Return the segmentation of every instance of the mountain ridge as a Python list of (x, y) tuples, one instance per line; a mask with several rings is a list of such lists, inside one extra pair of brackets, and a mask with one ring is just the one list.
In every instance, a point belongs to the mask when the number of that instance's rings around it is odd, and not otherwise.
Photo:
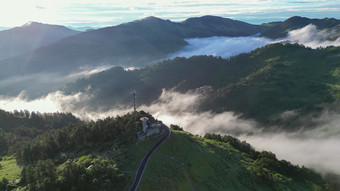
[[(0, 181), (0, 188), (5, 187), (10, 190), (21, 189), (49, 191), (60, 190), (128, 190), (134, 178), (134, 172), (138, 167), (145, 154), (145, 150), (149, 150), (161, 137), (150, 138), (136, 144), (136, 130), (134, 125), (134, 118), (132, 112), (122, 116), (110, 117), (100, 120), (84, 123), (76, 123), (54, 129), (46, 126), (44, 133), (22, 139), (24, 126), (19, 127), (22, 131), (14, 130), (4, 135), (0, 128), (0, 143), (7, 142), (8, 146), (7, 156), (1, 155), (3, 168), (9, 169), (9, 165), (15, 166), (21, 173), (11, 177), (0, 169), (0, 176), (7, 179)], [(322, 179), (320, 175), (309, 169), (294, 165), (287, 161), (277, 159), (274, 153), (263, 151), (255, 151), (252, 146), (233, 137), (213, 134), (207, 134), (202, 137), (185, 132), (175, 125), (171, 125), (171, 136), (158, 150), (151, 158), (139, 186), (140, 190), (179, 190), (194, 188), (198, 190), (224, 190), (228, 188), (235, 190), (306, 190), (331, 190), (328, 184)], [(31, 116), (25, 116), (24, 112), (10, 113), (1, 111), (8, 119), (7, 123), (19, 120), (28, 120)], [(64, 118), (65, 114), (49, 114), (49, 119), (61, 119), (62, 124), (69, 124), (68, 117)], [(34, 124), (39, 123), (39, 119), (45, 121), (44, 116), (40, 114), (35, 114), (31, 129), (27, 127), (26, 131), (35, 129)], [(136, 112), (138, 117), (146, 116), (154, 123), (159, 121), (143, 111)], [(137, 122), (138, 129), (142, 128), (141, 123)], [(11, 141), (15, 138), (16, 142)], [(19, 165), (15, 164), (15, 160)]]
[(2, 31), (0, 31), (0, 60), (8, 58), (13, 56), (17, 56), (26, 52), (31, 51), (39, 47), (55, 42), (59, 40), (79, 33), (63, 26), (57, 25), (52, 25), (35, 22), (29, 22), (21, 26)]
[(271, 26), (268, 30), (263, 32), (262, 36), (274, 39), (278, 38), (282, 38), (286, 36), (287, 35), (289, 31), (294, 30), (305, 27), (306, 26), (310, 24), (316, 25), (319, 29), (326, 29), (335, 27), (340, 25), (340, 20), (334, 19), (335, 18), (314, 19), (310, 19), (305, 17), (295, 16), (284, 21), (264, 24), (264, 25)]
[[(86, 103), (94, 108), (109, 109), (109, 105), (123, 105), (131, 101), (126, 96), (132, 88), (139, 92), (139, 100), (140, 104), (150, 105), (159, 98), (163, 89), (185, 93), (206, 86), (212, 87), (212, 92), (208, 93), (207, 98), (202, 101), (198, 111), (213, 111), (218, 113), (229, 111), (266, 123), (280, 124), (280, 126), (292, 128), (299, 125), (292, 125), (287, 121), (276, 118), (284, 111), (296, 110), (306, 114), (320, 110), (320, 104), (336, 103), (340, 97), (338, 85), (340, 77), (336, 71), (340, 64), (336, 57), (340, 52), (339, 47), (331, 47), (323, 49), (310, 49), (299, 45), (278, 43), (269, 45), (255, 50), (250, 53), (243, 54), (226, 59), (209, 56), (196, 56), (189, 58), (177, 58), (160, 62), (157, 64), (133, 71), (126, 71), (119, 66), (84, 79), (80, 79), (60, 89), (68, 95), (80, 92), (89, 94), (101, 99), (90, 100)], [(291, 122), (298, 122), (300, 116), (298, 114)]]
[[(9, 58), (0, 62), (4, 69), (0, 76), (3, 78), (15, 74), (24, 75), (17, 72), (16, 68), (24, 66), (26, 71), (30, 70), (28, 73), (40, 72), (49, 70), (62, 72), (64, 67), (68, 67), (68, 71), (75, 70), (80, 66), (88, 65), (92, 66), (96, 66), (104, 64), (115, 65), (136, 66), (140, 67), (165, 57), (169, 54), (179, 50), (187, 44), (184, 38), (197, 37), (201, 36), (223, 35), (236, 36), (237, 33), (242, 36), (252, 35), (257, 34), (262, 26), (256, 26), (233, 20), (209, 16), (209, 20), (216, 20), (220, 21), (225, 20), (227, 24), (234, 23), (235, 27), (230, 29), (225, 25), (217, 26), (213, 27), (207, 23), (203, 23), (207, 26), (202, 29), (198, 29), (192, 26), (188, 20), (187, 23), (178, 23), (153, 17), (151, 17), (126, 23), (111, 27), (107, 27), (82, 33), (59, 41), (37, 49), (27, 53), (27, 54)], [(238, 28), (247, 26), (247, 32), (239, 32), (243, 30)], [(210, 32), (203, 32), (210, 28)], [(195, 19), (204, 19), (204, 17)], [(198, 34), (195, 30), (199, 30)]]
[[(288, 23), (298, 23), (300, 27), (310, 23), (312, 21), (321, 24), (325, 22), (324, 27), (332, 27), (340, 21), (333, 19), (311, 19), (299, 17), (293, 17), (283, 22), (277, 22), (264, 25), (266, 26), (253, 25), (242, 22), (215, 16), (204, 16), (202, 17), (190, 18), (182, 22), (173, 22), (169, 20), (165, 20), (155, 17), (148, 17), (143, 19), (121, 24), (120, 25), (93, 30), (74, 35), (36, 49), (25, 54), (8, 58), (4, 60), (0, 61), (1, 68), (0, 75), (0, 80), (14, 81), (18, 78), (36, 76), (43, 74), (55, 76), (67, 76), (74, 73), (83, 72), (83, 68), (93, 68), (106, 66), (142, 67), (156, 63), (160, 60), (166, 58), (169, 54), (180, 50), (187, 45), (186, 38), (193, 37), (206, 37), (214, 35), (244, 36), (255, 35), (262, 32), (262, 36), (270, 35), (280, 35), (283, 30), (287, 32), (298, 27)], [(7, 92), (12, 96), (16, 95), (21, 91), (15, 90), (8, 90), (9, 86), (3, 85), (2, 91)], [(331, 39), (336, 39), (340, 33), (332, 33)], [(279, 28), (279, 33), (274, 31)], [(34, 96), (39, 95), (34, 93)]]

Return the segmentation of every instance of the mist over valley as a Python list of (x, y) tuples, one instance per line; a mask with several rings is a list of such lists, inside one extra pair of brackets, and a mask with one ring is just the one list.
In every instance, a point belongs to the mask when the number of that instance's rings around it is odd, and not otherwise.
[[(144, 112), (167, 125), (176, 124), (189, 133), (203, 137), (207, 134), (231, 135), (252, 145), (256, 151), (270, 151), (280, 160), (287, 160), (294, 164), (311, 168), (326, 177), (330, 173), (340, 175), (339, 155), (340, 133), (339, 125), (340, 69), (340, 21), (335, 19), (311, 19), (303, 17), (292, 17), (284, 21), (267, 23), (256, 25), (215, 16), (203, 16), (179, 22), (150, 17), (115, 26), (75, 33), (60, 39), (41, 44), (6, 57), (0, 57), (0, 109), (11, 112), (3, 116), (13, 115), (22, 120), (32, 118), (30, 112), (36, 113), (49, 123), (48, 115), (57, 116), (61, 113), (71, 113), (85, 124), (89, 124), (88, 130), (111, 117), (124, 116), (113, 119), (115, 123), (123, 124), (120, 120), (131, 117), (133, 110), (132, 91), (136, 90), (137, 111)], [(40, 139), (33, 136), (42, 134), (42, 128), (31, 133), (32, 140)], [(1, 42), (2, 32), (0, 30), (0, 48), (7, 45)], [(95, 143), (83, 144), (90, 149)], [(59, 131), (71, 131), (71, 126)], [(258, 160), (251, 153), (247, 153), (254, 160)], [(247, 172), (258, 172), (249, 167)], [(1, 139), (8, 132), (4, 131), (0, 136)], [(127, 135), (132, 132), (125, 130), (121, 130)], [(179, 136), (175, 130), (174, 136)], [(22, 160), (26, 160), (22, 154)]]

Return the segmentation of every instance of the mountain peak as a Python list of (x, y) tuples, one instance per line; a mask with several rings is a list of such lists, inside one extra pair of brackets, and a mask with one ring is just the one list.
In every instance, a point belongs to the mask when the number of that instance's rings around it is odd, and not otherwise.
[(292, 17), (287, 19), (285, 22), (296, 22), (309, 20), (311, 20), (305, 17), (298, 16), (294, 16)]
[(150, 17), (146, 17), (135, 21), (138, 22), (149, 23), (160, 22), (165, 21), (163, 19), (153, 16), (148, 16)]
[(43, 23), (36, 22), (32, 21), (30, 21), (21, 26), (22, 27), (27, 27), (35, 25), (43, 25)]
[(146, 17), (140, 20), (163, 20), (159, 18), (154, 16), (148, 16), (150, 17)]
[(187, 23), (192, 21), (203, 20), (207, 20), (205, 21), (209, 20), (224, 19), (221, 17), (209, 15), (204, 15), (206, 16), (197, 17), (189, 18), (183, 21), (182, 23)]

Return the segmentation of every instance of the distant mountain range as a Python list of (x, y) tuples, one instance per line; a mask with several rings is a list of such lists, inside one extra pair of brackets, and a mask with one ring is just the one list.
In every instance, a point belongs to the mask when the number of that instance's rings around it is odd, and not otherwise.
[(80, 31), (88, 31), (97, 29), (99, 28), (94, 28), (89, 26), (79, 27), (68, 27), (70, 26), (66, 27), (69, 28), (73, 30)]
[[(205, 37), (216, 36), (246, 36), (260, 34), (265, 37), (273, 38), (282, 37), (290, 30), (302, 27), (312, 23), (323, 28), (332, 27), (336, 26), (340, 22), (335, 19), (321, 19), (321, 20), (298, 17), (293, 17), (283, 22), (278, 22), (259, 25), (252, 25), (244, 22), (213, 16), (205, 16), (197, 18), (191, 18), (179, 23), (161, 19), (154, 17), (149, 17), (144, 19), (122, 24), (117, 26), (103, 28), (75, 35), (77, 32), (61, 27), (54, 26), (52, 35), (46, 36), (42, 31), (39, 35), (33, 32), (44, 25), (33, 23), (29, 30), (25, 26), (1, 32), (0, 37), (4, 42), (0, 43), (5, 52), (14, 48), (8, 48), (9, 44), (14, 47), (26, 47), (21, 44), (31, 44), (25, 50), (32, 49), (52, 41), (56, 42), (43, 47), (32, 50), (22, 55), (9, 58), (0, 62), (3, 69), (0, 73), (1, 78), (5, 78), (10, 76), (51, 71), (56, 72), (70, 72), (84, 66), (117, 65), (141, 67), (156, 61), (165, 57), (169, 54), (178, 51), (186, 45), (185, 38)], [(6, 39), (17, 39), (22, 36), (19, 40), (14, 40), (10, 43), (5, 42)], [(11, 55), (2, 51), (3, 57)], [(53, 34), (58, 34), (61, 36), (53, 36)], [(36, 35), (31, 37), (32, 32)], [(20, 72), (16, 68), (21, 68)], [(68, 38), (60, 39), (67, 36)], [(46, 27), (51, 29), (51, 26)]]
[(0, 31), (0, 60), (14, 56), (17, 56), (22, 54), (33, 50), (39, 47), (55, 42), (59, 40), (79, 33), (79, 32), (70, 29), (63, 26), (42, 24), (43, 23), (29, 22), (24, 25), (20, 27), (16, 27), (8, 30)]
[[(312, 23), (321, 29), (327, 30), (331, 34), (330, 38), (335, 39), (340, 36), (340, 21), (335, 19), (311, 19), (300, 17), (293, 17), (282, 22), (275, 22), (259, 25), (254, 25), (243, 22), (215, 16), (204, 16), (195, 18), (190, 18), (182, 22), (173, 22), (153, 17), (149, 17), (120, 25), (82, 32), (75, 31), (62, 26), (49, 25), (31, 22), (23, 26), (0, 32), (0, 58), (7, 58), (0, 61), (1, 68), (0, 73), (0, 93), (7, 95), (17, 95), (21, 92), (23, 87), (34, 92), (34, 96), (40, 96), (49, 91), (55, 90), (60, 83), (55, 81), (68, 75), (80, 72), (87, 68), (91, 69), (101, 66), (143, 67), (155, 63), (171, 54), (180, 50), (187, 45), (186, 38), (193, 38), (217, 36), (230, 36), (234, 37), (241, 36), (260, 35), (270, 38), (280, 38), (285, 36), (289, 31), (300, 28)], [(43, 80), (37, 79), (30, 80), (35, 76), (44, 76), (43, 87), (34, 83)], [(47, 76), (51, 76), (51, 80), (55, 83), (47, 88), (48, 84)], [(36, 91), (40, 87), (45, 91)], [(63, 83), (69, 79), (62, 79)]]
[(11, 28), (9, 27), (4, 27), (0, 26), (0, 31), (7, 30)]

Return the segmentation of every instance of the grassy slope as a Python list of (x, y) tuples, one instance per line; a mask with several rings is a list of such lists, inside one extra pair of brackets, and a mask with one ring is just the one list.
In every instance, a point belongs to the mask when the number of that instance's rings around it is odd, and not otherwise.
[[(270, 176), (270, 181), (264, 181), (250, 171), (253, 161), (247, 155), (236, 150), (228, 144), (205, 139), (185, 132), (173, 131), (171, 137), (159, 149), (151, 158), (145, 172), (140, 184), (140, 190), (191, 190), (191, 185), (197, 190), (266, 190), (270, 191), (275, 190), (318, 190), (318, 186), (310, 182), (295, 182), (290, 179), (274, 172), (269, 172)], [(188, 177), (184, 176), (186, 172)]]
[[(311, 182), (306, 181), (302, 182), (298, 182), (288, 177), (281, 175), (276, 172), (265, 170), (269, 175), (269, 179), (264, 179), (252, 172), (255, 162), (246, 154), (235, 149), (227, 143), (219, 142), (198, 137), (186, 132), (176, 131), (172, 131), (171, 137), (161, 146), (151, 158), (141, 181), (139, 190), (191, 190), (193, 186), (195, 190), (290, 190), (318, 190), (319, 186)], [(85, 155), (92, 155), (115, 163), (122, 173), (126, 175), (127, 181), (124, 190), (128, 190), (134, 179), (134, 173), (138, 167), (147, 150), (151, 148), (161, 136), (145, 141), (136, 144), (117, 147), (114, 143), (97, 144), (92, 148), (81, 147), (61, 153), (54, 159), (61, 169), (63, 162), (58, 162), (67, 159), (72, 161)], [(20, 167), (16, 166), (16, 160), (9, 157), (0, 163), (3, 164), (3, 171), (0, 170), (0, 175), (5, 177), (9, 180), (16, 180), (20, 172)]]
[(10, 156), (4, 156), (3, 158), (2, 156), (2, 161), (0, 161), (0, 166), (2, 166), (2, 168), (0, 168), (0, 179), (1, 181), (4, 177), (5, 178), (10, 181), (13, 181), (19, 178), (20, 178), (21, 168), (21, 167), (17, 165), (15, 158)]

